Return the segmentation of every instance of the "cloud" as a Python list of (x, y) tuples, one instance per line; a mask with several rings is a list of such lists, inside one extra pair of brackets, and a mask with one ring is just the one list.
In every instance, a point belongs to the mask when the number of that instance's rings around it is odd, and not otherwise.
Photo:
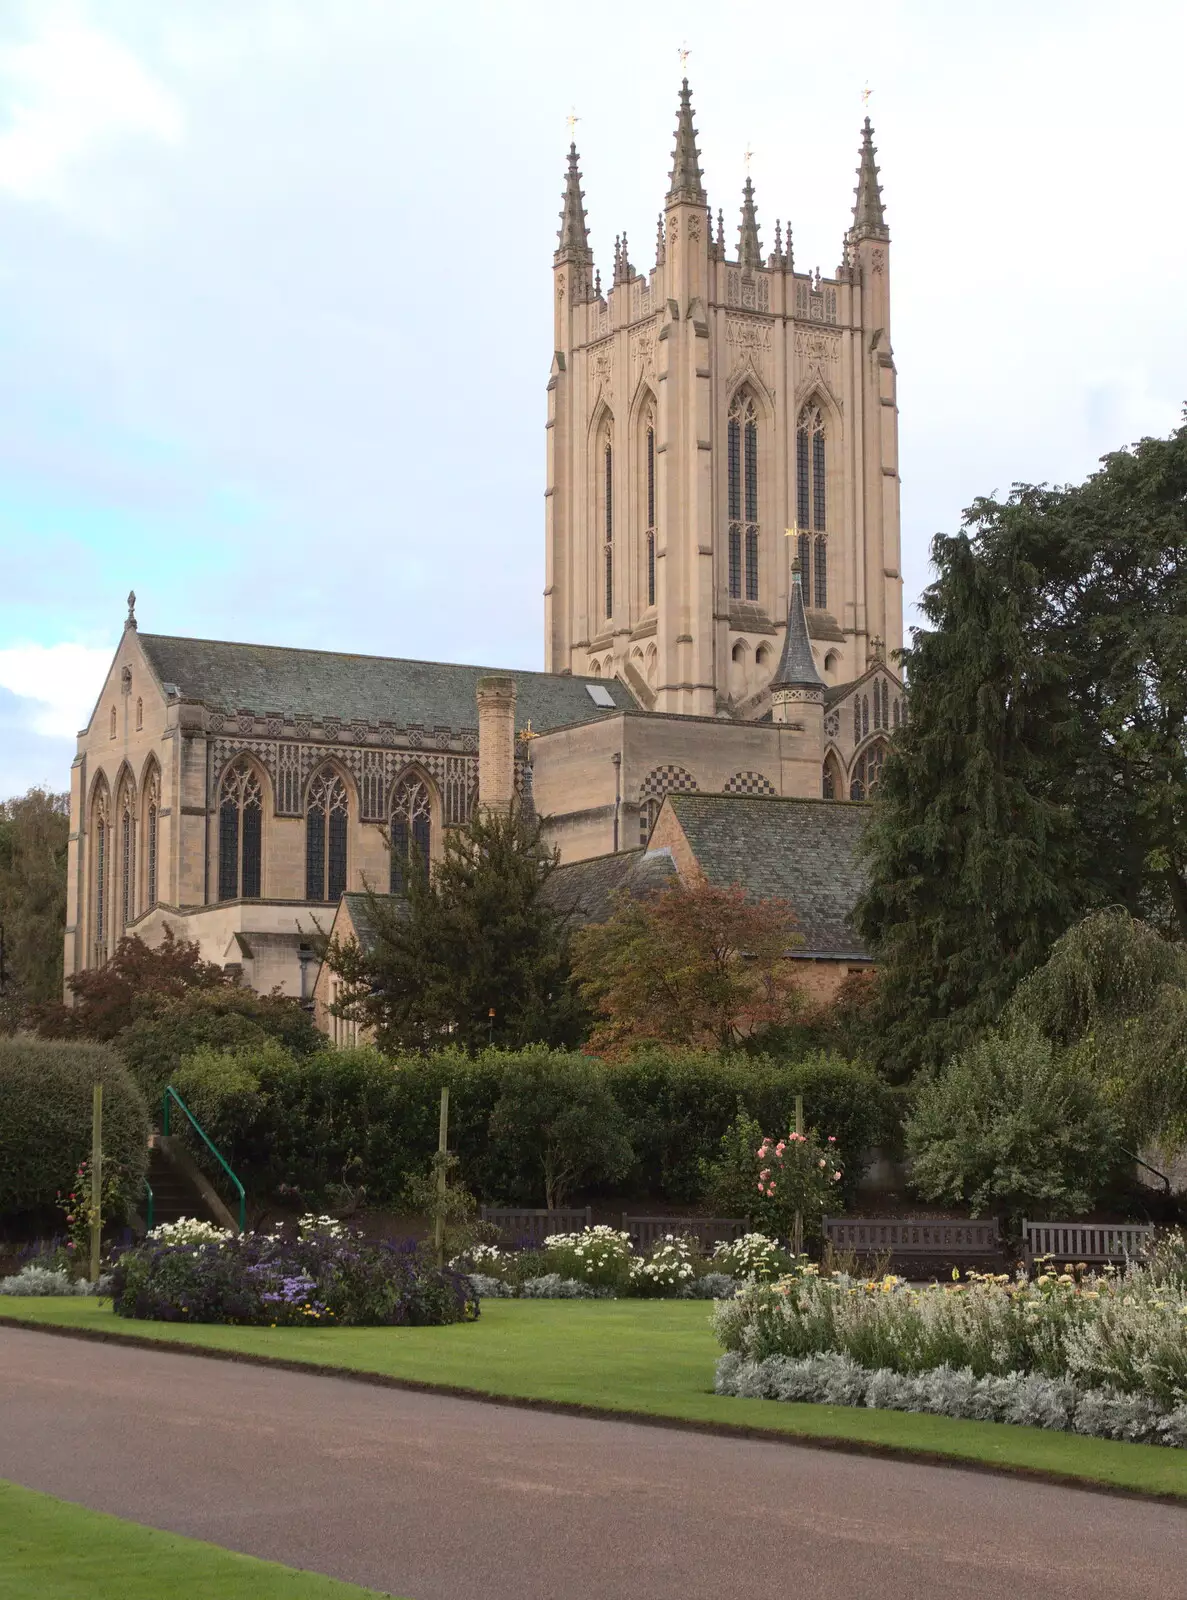
[(110, 647), (93, 647), (75, 643), (61, 643), (49, 646), (21, 645), (0, 649), (0, 689), (8, 691), (19, 703), (9, 712), (12, 720), (41, 738), (70, 739), (87, 723), (111, 662), (112, 654)]
[(133, 135), (173, 143), (180, 138), (183, 118), (178, 102), (124, 45), (81, 21), (55, 20), (25, 41), (0, 49), (0, 89), (9, 107), (9, 123), (0, 135), (0, 188), (27, 200), (61, 201), (76, 166), (98, 146)]

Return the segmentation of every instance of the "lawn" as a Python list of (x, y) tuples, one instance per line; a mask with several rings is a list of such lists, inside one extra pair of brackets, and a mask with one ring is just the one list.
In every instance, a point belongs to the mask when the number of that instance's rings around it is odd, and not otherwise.
[(272, 1329), (139, 1322), (114, 1316), (109, 1303), (86, 1299), (0, 1299), (0, 1318), (18, 1318), (22, 1323), (130, 1336), (351, 1370), (459, 1390), (818, 1440), (921, 1452), (939, 1458), (1056, 1474), (1090, 1483), (1187, 1498), (1187, 1452), (1020, 1427), (858, 1408), (804, 1405), (718, 1396), (710, 1392), (717, 1350), (704, 1301), (485, 1301), (479, 1321), (442, 1328)]
[(380, 1600), (377, 1592), (222, 1549), (207, 1543), (151, 1529), (0, 1481), (0, 1595), (6, 1600), (158, 1600), (197, 1596), (205, 1600), (369, 1600)]

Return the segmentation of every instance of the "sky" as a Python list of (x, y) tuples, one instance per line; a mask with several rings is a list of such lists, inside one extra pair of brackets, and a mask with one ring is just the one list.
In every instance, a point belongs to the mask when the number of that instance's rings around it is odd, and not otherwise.
[(39, 783), (61, 790), (135, 590), (143, 630), (520, 667), (541, 667), (545, 386), (551, 357), (551, 274), (570, 113), (574, 111), (593, 246), (607, 280), (617, 232), (646, 271), (669, 170), (683, 44), (710, 202), (735, 223), (749, 146), (764, 249), (772, 248), (775, 217), (792, 219), (797, 266), (834, 270), (849, 217), (866, 85), (891, 233), (892, 340), (899, 376), (904, 578), (910, 603), (928, 582), (928, 542), (977, 497), (1022, 481), (1079, 482), (1107, 450), (1178, 426), (1187, 390), (1187, 217), (1180, 174), (1187, 11), (1179, 2), (1073, 0), (707, 4), (656, 0), (627, 14), (508, 0), (437, 7), (390, 0), (4, 0), (0, 10), (0, 798)]

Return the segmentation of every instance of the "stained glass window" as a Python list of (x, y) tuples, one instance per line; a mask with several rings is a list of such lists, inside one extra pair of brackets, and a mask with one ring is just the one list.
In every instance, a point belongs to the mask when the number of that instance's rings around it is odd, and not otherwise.
[(851, 775), (850, 788), (850, 799), (856, 801), (865, 801), (872, 798), (878, 783), (886, 756), (886, 743), (879, 739), (863, 751), (856, 761)]
[(158, 839), (158, 806), (155, 798), (151, 798), (147, 808), (146, 819), (146, 909), (150, 910), (156, 906), (158, 898), (157, 881)]
[(347, 843), (348, 801), (345, 783), (335, 768), (327, 766), (316, 773), (310, 785), (306, 806), (306, 899), (313, 901), (337, 900), (345, 892), (347, 873)]
[(262, 869), (262, 788), (259, 776), (250, 761), (241, 757), (227, 769), (220, 786), (218, 860), (218, 896), (220, 900), (240, 898), (258, 898), (261, 893)]
[[(800, 530), (800, 556), (805, 603), (821, 610), (827, 609), (828, 602), (826, 522), (826, 453), (824, 416), (819, 406), (809, 405), (801, 412), (796, 432), (796, 503), (797, 525)], [(808, 536), (809, 530), (817, 536), (813, 539)]]
[(390, 892), (400, 895), (405, 891), (409, 870), (426, 869), (431, 859), (431, 798), (426, 783), (414, 773), (409, 773), (397, 783), (392, 795), (390, 829)]
[(759, 595), (759, 509), (757, 409), (753, 397), (743, 390), (734, 397), (727, 422), (727, 506), (729, 522), (727, 544), (728, 591), (731, 598), (740, 599), (744, 590), (746, 599), (757, 602)]
[(656, 546), (655, 523), (656, 515), (655, 432), (653, 422), (646, 429), (646, 525), (645, 542), (646, 554), (646, 590), (648, 607), (656, 604)]
[(134, 818), (130, 804), (125, 802), (121, 812), (121, 853), (120, 929), (122, 934), (134, 917), (134, 841), (135, 837)]
[(827, 540), (818, 534), (815, 540), (814, 565), (814, 593), (815, 607), (820, 610), (827, 610)]
[(604, 453), (604, 545), (605, 615), (608, 620), (613, 614), (613, 456), (612, 447), (607, 442)]

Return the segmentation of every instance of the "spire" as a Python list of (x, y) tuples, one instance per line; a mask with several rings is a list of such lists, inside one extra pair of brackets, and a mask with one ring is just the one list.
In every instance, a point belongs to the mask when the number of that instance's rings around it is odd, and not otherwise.
[(634, 271), (629, 261), (627, 236), (625, 232), (620, 237), (616, 235), (615, 246), (613, 282), (615, 286), (622, 284), (629, 283), (634, 275)]
[(562, 210), (560, 214), (561, 225), (558, 235), (558, 247), (553, 259), (558, 263), (567, 259), (586, 265), (590, 264), (591, 258), (576, 144), (570, 144)]
[(792, 575), (787, 626), (782, 652), (778, 666), (770, 684), (771, 690), (786, 688), (823, 688), (824, 684), (816, 667), (808, 634), (803, 598), (800, 564), (798, 559), (792, 561)]
[(752, 182), (748, 174), (744, 185), (739, 234), (739, 264), (744, 268), (762, 267), (761, 247), (759, 239), (754, 201), (754, 192)]
[(878, 175), (880, 170), (875, 163), (876, 149), (872, 142), (872, 128), (870, 119), (866, 117), (863, 128), (858, 173), (859, 183), (855, 190), (854, 220), (851, 232), (854, 238), (889, 238), (886, 224)]
[(707, 203), (702, 181), (688, 80), (684, 77), (680, 94), (674, 155), (667, 204), (686, 201), (702, 205)]

